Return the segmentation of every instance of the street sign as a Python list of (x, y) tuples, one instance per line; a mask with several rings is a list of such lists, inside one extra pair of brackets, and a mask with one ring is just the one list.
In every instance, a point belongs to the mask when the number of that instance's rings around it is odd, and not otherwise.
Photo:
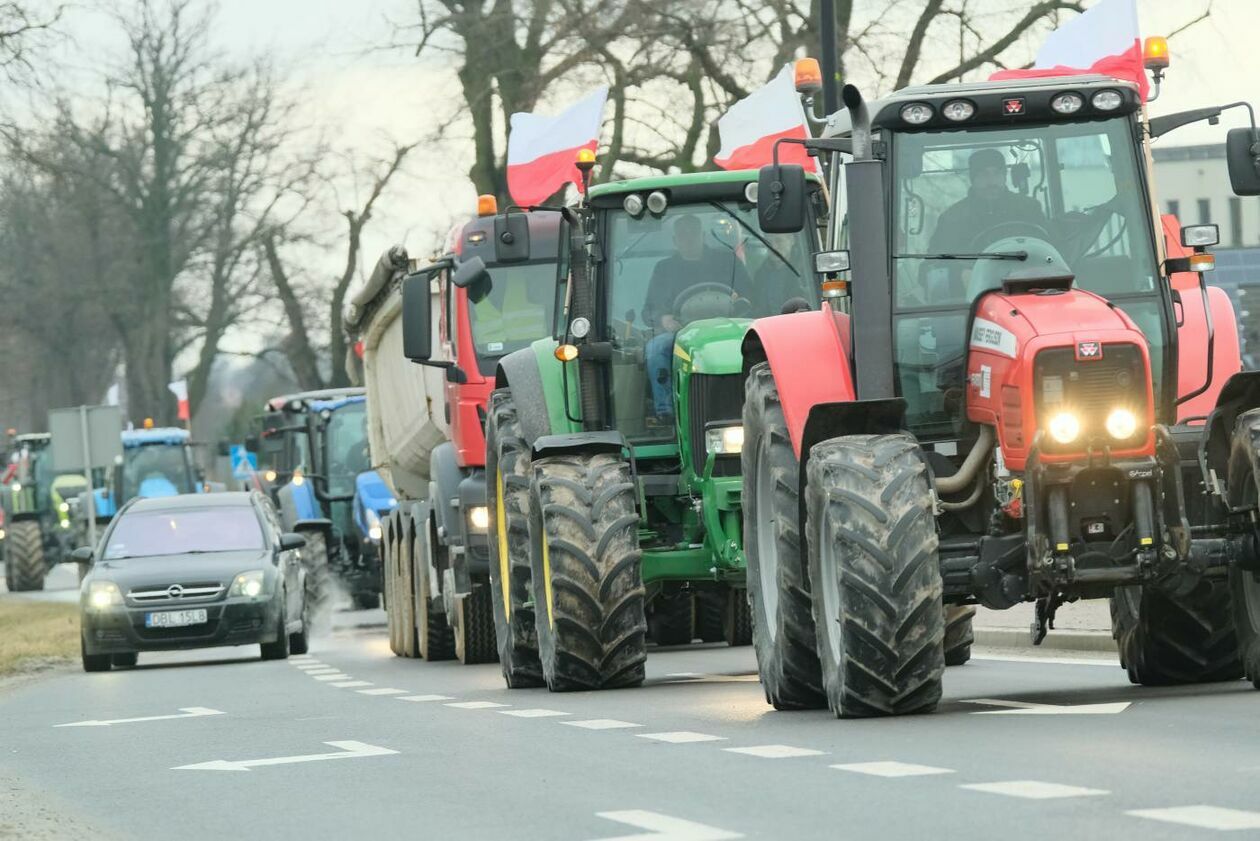
[(242, 445), (231, 445), (229, 452), (233, 477), (239, 480), (248, 480), (257, 472), (257, 457), (254, 453), (250, 452)]
[[(53, 469), (57, 472), (84, 471), (88, 468), (110, 468), (123, 453), (121, 434), (123, 426), (122, 410), (116, 406), (90, 406), (58, 409), (49, 411), (49, 428), (52, 440)], [(83, 425), (86, 416), (86, 441)]]

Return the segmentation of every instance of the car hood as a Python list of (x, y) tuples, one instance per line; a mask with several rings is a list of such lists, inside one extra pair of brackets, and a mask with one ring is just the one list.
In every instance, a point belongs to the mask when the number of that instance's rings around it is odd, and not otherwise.
[(181, 554), (101, 561), (93, 565), (89, 579), (114, 581), (124, 593), (134, 589), (145, 589), (151, 587), (165, 587), (175, 583), (186, 584), (218, 582), (227, 587), (238, 573), (250, 570), (272, 568), (271, 555), (268, 549), (200, 554)]

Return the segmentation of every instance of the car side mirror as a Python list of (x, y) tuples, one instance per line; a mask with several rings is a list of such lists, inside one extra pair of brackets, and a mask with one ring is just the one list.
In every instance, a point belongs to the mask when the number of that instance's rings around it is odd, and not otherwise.
[(304, 548), (307, 544), (307, 540), (302, 534), (291, 532), (287, 532), (280, 535), (280, 550), (286, 551)]
[(403, 351), (406, 358), (414, 362), (428, 361), (432, 356), (430, 274), (416, 274), (405, 278), (402, 283)]
[(529, 218), (525, 212), (510, 212), (494, 217), (494, 252), (496, 262), (504, 263), (523, 262), (530, 260), (530, 241)]
[(796, 164), (772, 164), (761, 168), (758, 179), (757, 200), (758, 220), (763, 231), (767, 233), (797, 233), (805, 227), (807, 185), (804, 167)]
[(93, 551), (91, 547), (87, 546), (83, 546), (75, 549), (71, 552), (70, 556), (73, 562), (86, 565), (92, 563), (93, 555)]
[(1251, 196), (1260, 195), (1260, 139), (1252, 128), (1234, 128), (1227, 133), (1226, 151), (1229, 175), (1233, 192), (1239, 196)]

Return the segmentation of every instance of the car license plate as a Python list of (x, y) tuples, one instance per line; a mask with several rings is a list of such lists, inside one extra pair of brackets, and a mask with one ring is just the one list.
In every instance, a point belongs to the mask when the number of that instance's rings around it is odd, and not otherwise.
[(181, 627), (206, 623), (208, 618), (207, 610), (203, 609), (171, 611), (146, 614), (145, 624), (146, 628), (166, 628)]

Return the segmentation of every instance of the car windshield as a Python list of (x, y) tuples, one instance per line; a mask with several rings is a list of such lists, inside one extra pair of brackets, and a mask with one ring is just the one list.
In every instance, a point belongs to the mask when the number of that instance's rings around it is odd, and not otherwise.
[(170, 496), (181, 493), (190, 493), (194, 491), (185, 448), (178, 444), (149, 444), (127, 450), (124, 454), (123, 469), (123, 501), (139, 496), (146, 497)]
[(260, 550), (264, 548), (263, 535), (257, 515), (252, 506), (238, 506), (158, 511), (141, 511), (125, 513), (112, 530), (104, 554), (105, 560), (174, 555), (189, 553), (209, 553)]
[(470, 318), (473, 338), (478, 358), (497, 358), (527, 346), (538, 339), (550, 335), (552, 331), (555, 300), (556, 264), (551, 261), (489, 267), (492, 282), (487, 289), (469, 290)]
[(355, 476), (371, 468), (367, 439), (366, 416), (366, 401), (357, 401), (334, 410), (325, 427), (324, 437), (328, 462), (328, 491), (330, 495), (339, 496), (353, 493)]

